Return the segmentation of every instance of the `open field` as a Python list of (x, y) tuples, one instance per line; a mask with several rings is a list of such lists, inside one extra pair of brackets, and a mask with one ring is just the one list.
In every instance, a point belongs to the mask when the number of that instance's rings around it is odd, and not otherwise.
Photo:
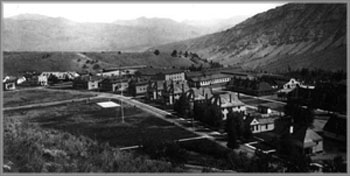
[(11, 107), (20, 106), (39, 103), (43, 103), (57, 101), (72, 99), (92, 97), (93, 95), (77, 93), (64, 92), (58, 91), (38, 90), (24, 90), (22, 91), (8, 91), (4, 92), (3, 103), (4, 107)]
[(37, 109), (7, 112), (3, 113), (5, 118), (15, 118), (35, 123), (44, 128), (60, 130), (71, 133), (78, 136), (83, 135), (102, 143), (107, 142), (113, 146), (129, 146), (142, 144), (142, 143), (151, 141), (174, 140), (191, 137), (197, 136), (168, 122), (164, 121), (138, 109), (124, 104), (125, 123), (121, 123), (121, 113), (120, 108), (112, 108), (104, 109), (97, 105), (95, 101), (105, 101), (100, 99), (88, 102), (79, 102)]

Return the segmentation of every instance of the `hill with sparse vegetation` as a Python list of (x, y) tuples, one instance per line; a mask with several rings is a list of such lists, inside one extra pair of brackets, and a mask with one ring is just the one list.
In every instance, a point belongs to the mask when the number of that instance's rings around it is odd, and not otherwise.
[(299, 69), (303, 68), (331, 70), (346, 70), (346, 13), (347, 11), (346, 4), (337, 4), (333, 3), (321, 4), (310, 4), (290, 3), (253, 16), (231, 28), (224, 31), (196, 38), (155, 47), (161, 50), (185, 50), (198, 53), (201, 57), (228, 65), (238, 65), (250, 69), (260, 69), (268, 71), (278, 71), (283, 72), (292, 69)]
[(4, 66), (4, 75), (23, 75), (23, 73), (28, 71), (32, 72), (55, 71), (65, 71), (88, 72), (94, 73), (99, 71), (104, 68), (110, 68), (122, 66), (127, 66), (144, 65), (154, 67), (167, 67), (171, 68), (174, 67), (178, 68), (183, 67), (187, 68), (192, 65), (198, 65), (202, 64), (204, 66), (208, 65), (205, 61), (199, 58), (188, 56), (186, 57), (181, 55), (171, 56), (171, 53), (165, 53), (161, 51), (157, 55), (153, 52), (132, 53), (114, 52), (41, 52), (4, 52), (4, 58), (3, 62)]

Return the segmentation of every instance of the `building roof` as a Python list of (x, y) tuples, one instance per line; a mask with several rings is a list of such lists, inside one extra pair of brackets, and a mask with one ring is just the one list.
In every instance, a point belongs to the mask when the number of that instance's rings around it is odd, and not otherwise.
[(198, 88), (194, 88), (190, 89), (193, 90), (194, 94), (195, 101), (196, 100), (201, 100), (205, 99), (206, 94), (208, 98), (209, 98), (213, 95), (211, 90), (209, 89), (211, 88), (202, 88), (196, 89)]
[(75, 80), (80, 81), (102, 81), (103, 79), (104, 78), (99, 76), (95, 76), (83, 75), (85, 76), (80, 76), (75, 78), (74, 80), (77, 81)]
[(224, 70), (226, 71), (221, 71), (222, 74), (226, 74), (234, 76), (244, 76), (248, 77), (248, 76), (252, 77), (253, 75), (254, 74), (243, 72), (244, 71), (229, 70)]
[(152, 89), (156, 89), (156, 86), (158, 91), (164, 90), (165, 82), (164, 80), (154, 80), (149, 84), (151, 85), (150, 88)]
[(339, 134), (346, 135), (347, 132), (346, 127), (347, 122), (346, 121), (346, 116), (344, 115), (332, 115), (327, 122), (324, 127), (323, 130), (329, 132)]
[(244, 106), (245, 104), (238, 99), (238, 97), (235, 93), (231, 92), (226, 92), (224, 93), (218, 94), (219, 98), (220, 96), (221, 103), (221, 107), (231, 107)]
[(129, 79), (124, 77), (116, 76), (112, 76), (114, 77), (104, 77), (104, 80), (103, 78), (102, 82), (106, 82), (114, 84), (114, 83), (129, 82)]
[(230, 76), (224, 74), (218, 73), (220, 74), (205, 75), (197, 76), (190, 78), (191, 80), (196, 82), (199, 81), (205, 81), (217, 79), (224, 78), (230, 78)]
[(5, 83), (16, 82), (17, 80), (17, 78), (13, 76), (7, 76), (3, 79), (3, 83)]
[(270, 84), (266, 82), (259, 82), (258, 85), (258, 91), (269, 91), (273, 90), (272, 86)]

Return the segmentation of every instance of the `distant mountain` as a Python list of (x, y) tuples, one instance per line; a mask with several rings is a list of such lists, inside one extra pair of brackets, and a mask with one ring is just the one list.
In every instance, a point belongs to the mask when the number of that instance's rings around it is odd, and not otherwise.
[(170, 51), (175, 50), (195, 52), (204, 58), (222, 63), (226, 65), (238, 65), (244, 68), (269, 70), (270, 71), (286, 71), (288, 67), (293, 69), (302, 68), (318, 68), (330, 70), (346, 69), (346, 12), (346, 4), (297, 4), (293, 3), (278, 7), (256, 15), (231, 28), (224, 31), (196, 38), (155, 47), (162, 51)]
[(186, 20), (182, 22), (182, 23), (190, 25), (195, 26), (202, 29), (202, 32), (207, 34), (222, 31), (232, 27), (248, 18), (248, 16), (235, 16), (230, 18), (224, 19), (218, 19), (200, 20)]
[(4, 19), (3, 38), (3, 46), (5, 51), (113, 51), (120, 50), (135, 51), (146, 50), (147, 48), (162, 44), (183, 40), (200, 36), (212, 31), (205, 28), (193, 26), (189, 24), (181, 23), (169, 19), (161, 18), (139, 18), (134, 20), (122, 21), (116, 21), (113, 23), (77, 23), (64, 18), (56, 18), (33, 14), (24, 14)]

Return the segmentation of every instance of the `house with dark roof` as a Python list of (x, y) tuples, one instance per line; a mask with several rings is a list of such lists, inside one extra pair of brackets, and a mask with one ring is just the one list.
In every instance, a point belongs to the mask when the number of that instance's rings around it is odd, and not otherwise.
[(114, 76), (113, 77), (109, 77), (105, 78), (99, 83), (100, 89), (101, 91), (112, 92), (122, 92), (120, 91), (126, 92), (128, 90), (129, 84), (129, 79), (124, 77)]
[(78, 77), (73, 80), (73, 88), (78, 89), (94, 90), (98, 90), (99, 88), (99, 84), (103, 79), (102, 77), (96, 76), (85, 75), (83, 76)]
[(150, 101), (159, 102), (161, 102), (162, 98), (162, 94), (164, 89), (165, 89), (165, 81), (159, 80), (152, 80), (154, 81), (149, 81), (149, 85), (147, 89), (147, 94), (146, 98)]
[(336, 140), (343, 142), (346, 142), (347, 136), (347, 120), (345, 115), (335, 114), (333, 114), (329, 119), (325, 125), (323, 129), (323, 133), (324, 137), (330, 138)]
[(148, 79), (143, 79), (137, 78), (139, 79), (132, 79), (129, 81), (129, 85), (127, 89), (129, 94), (136, 97), (146, 97), (147, 95), (148, 86), (150, 85), (150, 80)]
[(152, 80), (148, 82), (150, 83), (149, 84), (147, 92), (147, 98), (148, 100), (157, 102), (168, 105), (172, 105), (179, 99), (182, 94), (189, 90), (189, 88), (186, 80), (182, 81), (177, 81), (167, 80), (169, 81), (161, 80)]
[(236, 92), (245, 93), (245, 94), (257, 96), (270, 95), (275, 93), (276, 91), (270, 84), (264, 81), (261, 81), (253, 79), (254, 80), (247, 79), (233, 78), (227, 85), (227, 89)]
[(301, 153), (306, 154), (311, 154), (318, 153), (323, 151), (323, 138), (311, 129), (310, 127), (304, 126), (294, 123), (290, 117), (284, 117), (275, 120), (275, 126), (274, 130), (266, 133), (258, 137), (262, 137), (265, 141), (277, 146), (280, 145), (275, 142), (289, 139), (287, 140), (290, 147), (295, 149)]
[(163, 97), (164, 103), (168, 105), (173, 105), (176, 101), (180, 99), (180, 96), (184, 93), (189, 90), (189, 85), (188, 87), (187, 81), (166, 81), (165, 84), (162, 95)]

